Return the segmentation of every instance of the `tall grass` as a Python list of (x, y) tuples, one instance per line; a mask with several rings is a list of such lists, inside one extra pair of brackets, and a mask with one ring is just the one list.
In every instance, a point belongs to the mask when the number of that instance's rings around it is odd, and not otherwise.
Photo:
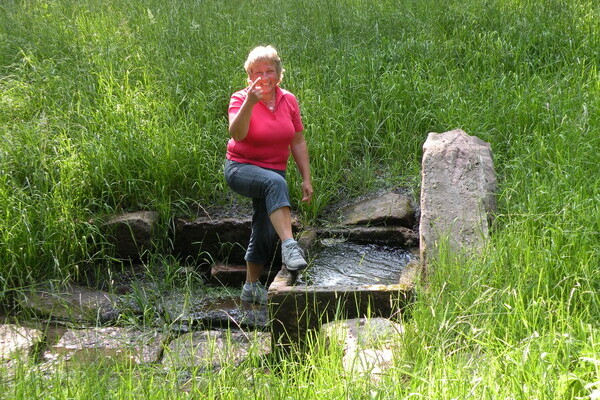
[[(422, 290), (407, 326), (406, 343), (390, 375), (378, 384), (343, 375), (329, 355), (316, 351), (299, 360), (267, 367), (280, 371), (269, 375), (249, 365), (233, 366), (206, 376), (201, 392), (212, 398), (297, 398), (597, 398), (600, 388), (599, 292), (600, 288), (600, 155), (599, 4), (590, 0), (363, 1), (355, 0), (278, 2), (192, 1), (187, 2), (96, 0), (25, 1), (5, 0), (0, 7), (0, 294), (45, 278), (75, 277), (81, 267), (102, 257), (90, 243), (95, 227), (87, 221), (98, 215), (124, 210), (156, 209), (164, 216), (192, 212), (194, 204), (228, 203), (228, 192), (220, 173), (227, 136), (226, 111), (230, 93), (244, 86), (243, 60), (253, 45), (271, 43), (280, 50), (286, 70), (283, 85), (300, 98), (314, 175), (315, 197), (311, 206), (299, 205), (299, 174), (289, 173), (294, 205), (308, 223), (318, 220), (321, 211), (332, 202), (377, 188), (407, 185), (418, 191), (421, 148), (428, 132), (460, 128), (491, 143), (500, 184), (499, 210), (490, 247), (478, 260), (458, 261), (450, 255), (440, 260), (426, 292)], [(95, 392), (111, 397), (197, 397), (174, 384), (159, 368), (115, 367), (109, 380), (100, 370), (89, 378), (73, 370), (47, 385), (39, 374), (1, 385), (17, 398), (48, 395), (78, 397)], [(109, 390), (102, 382), (115, 383)]]

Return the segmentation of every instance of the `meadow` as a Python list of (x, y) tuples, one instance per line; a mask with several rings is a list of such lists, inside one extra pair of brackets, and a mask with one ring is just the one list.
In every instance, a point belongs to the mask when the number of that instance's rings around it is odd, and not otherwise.
[[(49, 376), (25, 365), (13, 380), (0, 380), (0, 398), (108, 398), (405, 399), (599, 399), (600, 387), (600, 5), (594, 0), (381, 0), (283, 1), (3, 0), (0, 7), (0, 302), (8, 303), (14, 293), (39, 281), (81, 279), (88, 269), (110, 262), (110, 255), (98, 250), (99, 231), (92, 220), (121, 211), (157, 210), (164, 222), (174, 215), (193, 215), (200, 206), (230, 206), (234, 200), (221, 175), (227, 134), (227, 109), (230, 93), (245, 86), (244, 60), (249, 50), (262, 43), (278, 48), (286, 70), (282, 86), (296, 94), (300, 102), (311, 161), (315, 196), (311, 205), (301, 205), (299, 176), (290, 163), (289, 181), (295, 210), (305, 223), (317, 223), (326, 206), (381, 188), (407, 187), (419, 194), (421, 149), (428, 133), (459, 128), (492, 144), (499, 185), (498, 208), (490, 244), (481, 256), (465, 260), (447, 254), (434, 265), (434, 274), (419, 289), (400, 352), (390, 373), (379, 382), (343, 373), (335, 354), (325, 353), (320, 345), (297, 357), (273, 361), (256, 358), (215, 371), (191, 371), (184, 377), (156, 366), (139, 366), (123, 363), (68, 369)], [(164, 253), (170, 247), (166, 235), (157, 248)]]

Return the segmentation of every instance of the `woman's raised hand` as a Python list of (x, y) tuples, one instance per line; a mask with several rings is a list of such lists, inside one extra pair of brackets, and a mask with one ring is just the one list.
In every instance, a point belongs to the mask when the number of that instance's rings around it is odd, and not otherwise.
[(259, 77), (253, 82), (252, 82), (248, 90), (247, 97), (249, 101), (253, 104), (255, 104), (262, 100), (262, 96), (263, 92), (261, 88), (258, 84), (261, 80), (263, 78)]

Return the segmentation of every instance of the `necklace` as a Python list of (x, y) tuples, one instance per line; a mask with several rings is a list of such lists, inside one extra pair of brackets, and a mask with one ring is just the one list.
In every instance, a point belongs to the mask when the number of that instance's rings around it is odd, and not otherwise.
[(275, 108), (276, 104), (276, 95), (273, 95), (272, 98), (267, 101), (263, 101), (263, 102), (267, 107), (269, 110), (273, 112)]

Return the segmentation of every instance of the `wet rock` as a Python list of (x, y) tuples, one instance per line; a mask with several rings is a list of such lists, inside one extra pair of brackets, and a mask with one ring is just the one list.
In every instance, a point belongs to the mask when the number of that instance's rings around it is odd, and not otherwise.
[(78, 330), (67, 330), (57, 343), (44, 353), (44, 357), (46, 361), (61, 359), (73, 362), (84, 363), (93, 362), (105, 358), (124, 361), (131, 360), (136, 363), (147, 363), (160, 361), (163, 347), (168, 335), (154, 331), (140, 331), (135, 329), (115, 327), (107, 327), (105, 328), (94, 328)]
[(222, 297), (212, 297), (208, 295), (183, 296), (173, 293), (166, 296), (163, 300), (164, 313), (169, 316), (173, 329), (185, 332), (195, 329), (207, 328), (211, 329), (219, 327), (226, 328), (246, 328), (264, 330), (268, 329), (268, 324), (266, 307), (243, 302), (239, 298), (239, 291), (234, 296)]
[[(403, 271), (402, 275), (401, 275), (398, 283), (403, 287), (409, 288), (413, 288), (417, 281), (417, 277), (421, 269), (421, 265), (418, 259), (413, 259), (407, 264)], [(411, 249), (414, 252), (415, 258), (418, 254), (417, 253), (419, 249)]]
[(168, 368), (186, 369), (193, 368), (212, 369), (227, 364), (237, 365), (251, 355), (258, 357), (270, 353), (270, 334), (263, 332), (227, 331), (217, 330), (209, 331), (198, 331), (182, 335), (171, 342), (165, 350), (163, 360), (163, 364)]
[(94, 290), (76, 285), (68, 285), (60, 287), (55, 287), (51, 285), (44, 285), (28, 292), (22, 292), (19, 302), (21, 307), (26, 311), (31, 312), (37, 316), (48, 317), (53, 320), (69, 322), (76, 324), (87, 323), (106, 323), (116, 320), (120, 314), (117, 308), (117, 297), (106, 292)]
[(418, 247), (419, 241), (419, 235), (411, 229), (401, 226), (376, 226), (374, 227), (361, 226), (357, 227), (335, 228), (323, 230), (319, 230), (318, 236), (322, 238), (335, 237), (342, 237), (354, 243), (369, 244), (378, 244), (392, 246), (398, 246), (407, 248), (414, 247)]
[(158, 219), (158, 213), (153, 211), (141, 211), (112, 217), (101, 226), (102, 230), (105, 234), (108, 241), (114, 248), (115, 256), (120, 259), (139, 260), (143, 258), (145, 253), (153, 249), (153, 235)]
[(430, 133), (423, 147), (421, 197), (420, 242), (422, 263), (425, 267), (437, 256), (439, 247), (445, 240), (450, 250), (458, 254), (480, 251), (489, 236), (490, 223), (496, 208), (495, 192), (497, 187), (490, 144), (476, 137), (467, 135), (463, 130), (454, 130), (443, 133)]
[(376, 318), (370, 319), (361, 318), (349, 320), (335, 321), (323, 325), (320, 333), (329, 345), (342, 350), (343, 354), (342, 361), (344, 370), (349, 373), (361, 375), (369, 375), (373, 381), (379, 380), (394, 363), (394, 353), (400, 346), (404, 329), (400, 324), (384, 318)]
[(26, 361), (28, 357), (32, 356), (35, 351), (41, 344), (44, 338), (43, 334), (40, 330), (31, 328), (24, 327), (12, 324), (0, 324), (0, 361), (19, 360)]
[(321, 239), (311, 252), (309, 267), (299, 275), (295, 285), (303, 284), (324, 287), (330, 287), (334, 289), (341, 286), (380, 285), (393, 285), (397, 283), (407, 264), (413, 259), (414, 255), (411, 251), (402, 248), (378, 245), (370, 243), (364, 244), (358, 244), (341, 239)]
[(268, 330), (268, 319), (266, 307), (242, 302), (236, 297), (234, 300), (217, 301), (206, 306), (203, 310), (191, 313), (188, 320), (190, 324), (208, 327), (224, 327), (245, 328), (261, 330)]
[(398, 193), (390, 192), (378, 197), (368, 199), (352, 205), (348, 206), (341, 210), (342, 214), (341, 225), (357, 225), (380, 226), (402, 226), (410, 228), (414, 225), (415, 219), (415, 211), (411, 204), (411, 199), (404, 195)]

